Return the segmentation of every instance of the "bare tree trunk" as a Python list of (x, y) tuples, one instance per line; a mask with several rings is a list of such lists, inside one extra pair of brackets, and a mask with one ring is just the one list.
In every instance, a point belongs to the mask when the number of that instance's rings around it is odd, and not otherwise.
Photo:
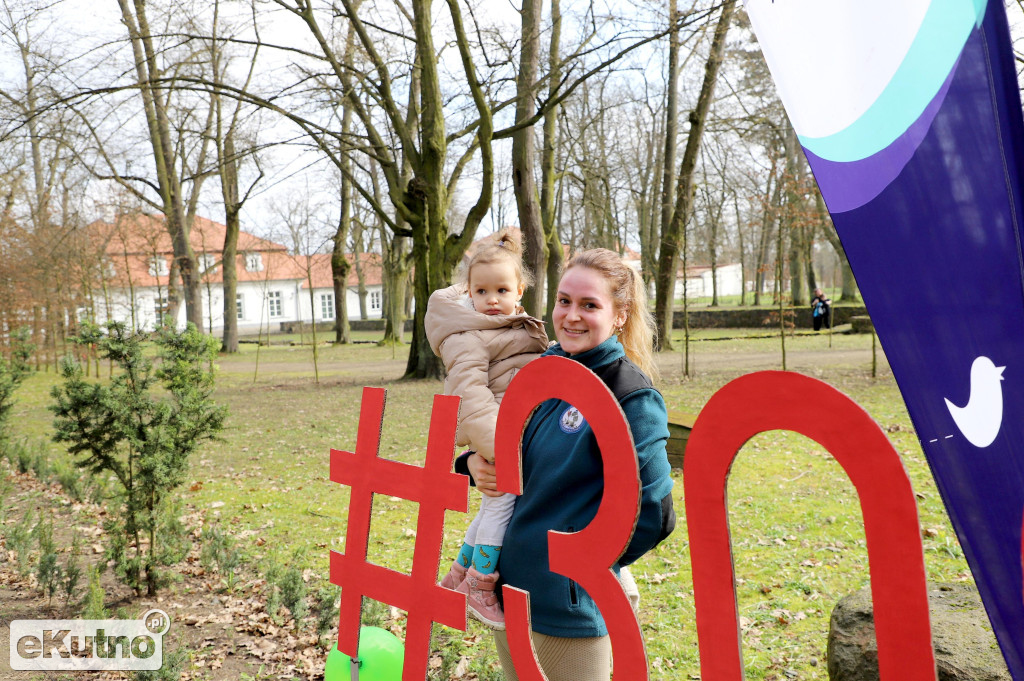
[(823, 233), (839, 257), (842, 275), (842, 289), (839, 301), (844, 302), (859, 302), (856, 283), (851, 266), (847, 258), (841, 242), (829, 216), (822, 197), (820, 191), (815, 191), (815, 207)]
[[(350, 265), (344, 254), (352, 219), (353, 189), (351, 175), (352, 162), (349, 150), (342, 150), (341, 167), (341, 199), (339, 222), (333, 238), (331, 263), (335, 313), (335, 344), (350, 344), (352, 340), (347, 307), (347, 283)], [(353, 112), (350, 98), (356, 95), (350, 90), (342, 100), (342, 139), (348, 139), (351, 133)], [(345, 51), (347, 55), (352, 54), (356, 38), (354, 29), (350, 23), (346, 39)]]
[(651, 291), (651, 282), (654, 281), (657, 263), (657, 251), (661, 231), (659, 221), (663, 204), (659, 187), (663, 186), (663, 176), (667, 169), (664, 159), (664, 145), (660, 144), (662, 135), (656, 122), (652, 127), (651, 133), (647, 146), (646, 162), (652, 173), (649, 196), (639, 232), (641, 259), (641, 269), (646, 291)]
[(704, 129), (725, 47), (725, 40), (735, 8), (735, 0), (725, 0), (712, 42), (710, 54), (705, 66), (704, 78), (696, 107), (689, 115), (690, 127), (686, 146), (678, 175), (674, 210), (668, 230), (663, 230), (659, 255), (655, 312), (657, 331), (661, 349), (670, 350), (672, 346), (669, 334), (672, 328), (673, 296), (679, 252), (684, 240), (684, 231), (692, 210), (693, 192), (693, 175)]
[(805, 273), (807, 285), (807, 291), (812, 292), (818, 287), (813, 260), (813, 251), (814, 239), (812, 238), (813, 230), (809, 225), (804, 229), (805, 235), (802, 243), (803, 251), (803, 260), (805, 267)]
[[(167, 229), (172, 241), (175, 259), (183, 284), (187, 320), (201, 329), (203, 323), (201, 289), (201, 282), (197, 274), (196, 258), (189, 239), (190, 225), (186, 223), (180, 178), (176, 174), (173, 161), (175, 150), (171, 142), (170, 125), (167, 115), (165, 93), (157, 85), (160, 73), (145, 10), (145, 0), (134, 0), (134, 11), (128, 0), (118, 0), (123, 22), (127, 28), (135, 59), (136, 76), (143, 102), (156, 169), (160, 194), (163, 204)], [(175, 295), (169, 294), (169, 302), (173, 305)]]
[[(678, 104), (679, 56), (680, 42), (678, 25), (679, 19), (677, 0), (669, 0), (669, 24), (671, 29), (669, 35), (668, 77), (666, 87), (665, 135), (663, 157), (663, 168), (659, 235), (667, 234), (670, 229), (675, 201), (676, 157), (678, 130)], [(652, 239), (651, 260), (652, 271), (658, 257), (657, 241)], [(669, 337), (663, 347), (671, 349), (671, 340)], [(672, 286), (674, 299), (675, 277), (673, 277)], [(673, 305), (670, 299), (669, 306)]]
[[(556, 298), (558, 278), (563, 259), (563, 251), (555, 216), (555, 152), (558, 142), (558, 131), (557, 118), (560, 108), (556, 105), (546, 112), (543, 124), (543, 139), (541, 157), (541, 218), (545, 236), (547, 257), (545, 279), (540, 279), (540, 270), (534, 271), (537, 278), (536, 290), (539, 296), (546, 284), (545, 324), (549, 337), (554, 339), (554, 331), (552, 315)], [(551, 100), (557, 92), (558, 84), (561, 78), (560, 57), (561, 16), (560, 9), (560, 0), (551, 0), (551, 34), (549, 48), (549, 79), (548, 96)]]
[(740, 306), (746, 306), (746, 289), (748, 277), (747, 263), (748, 259), (745, 249), (744, 229), (742, 224), (738, 193), (734, 191), (733, 196), (734, 209), (737, 228), (737, 232), (741, 270), (741, 285)]
[(801, 306), (809, 303), (809, 297), (805, 289), (806, 275), (803, 259), (802, 236), (803, 238), (802, 201), (800, 190), (802, 175), (802, 161), (799, 144), (796, 134), (787, 118), (784, 141), (786, 154), (786, 180), (787, 186), (783, 226), (789, 238), (789, 273), (792, 305)]
[(240, 230), (240, 211), (243, 203), (239, 200), (238, 183), (238, 167), (235, 152), (233, 131), (229, 131), (223, 142), (223, 155), (220, 165), (222, 196), (225, 208), (225, 220), (226, 228), (222, 251), (223, 319), (222, 352), (235, 353), (239, 352), (238, 337), (237, 282), (237, 248)]
[[(241, 112), (241, 101), (236, 102), (229, 120), (225, 121), (223, 106), (223, 95), (213, 94), (215, 140), (222, 196), (225, 212), (225, 236), (221, 251), (223, 327), (221, 352), (238, 353), (237, 250), (240, 231), (240, 212), (251, 191), (263, 177), (264, 172), (257, 161), (258, 176), (249, 186), (245, 196), (241, 195), (239, 184), (240, 156), (236, 148), (238, 124)], [(222, 45), (218, 35), (219, 29), (219, 4), (215, 4), (214, 34), (209, 47), (214, 79), (220, 84), (226, 77), (226, 69), (222, 57)], [(258, 46), (250, 59), (248, 73), (243, 90), (250, 83), (257, 63)], [(253, 153), (248, 149), (243, 153)]]
[[(352, 188), (351, 183), (343, 172), (341, 190), (341, 202), (339, 223), (334, 235), (331, 261), (334, 296), (335, 320), (335, 344), (351, 344), (351, 330), (348, 317), (347, 298), (347, 283), (350, 266), (344, 251), (347, 241), (352, 209)], [(344, 116), (349, 118), (348, 124), (350, 125), (350, 111), (346, 108)], [(343, 134), (347, 134), (346, 124), (343, 122)]]
[(357, 283), (357, 297), (359, 308), (360, 320), (368, 320), (366, 279), (362, 261), (364, 252), (363, 237), (365, 228), (361, 221), (355, 221), (352, 237), (354, 269), (356, 273)]
[(777, 206), (779, 201), (781, 183), (776, 176), (778, 159), (773, 157), (771, 170), (768, 176), (768, 182), (763, 200), (762, 221), (761, 233), (756, 256), (756, 282), (754, 296), (754, 306), (761, 306), (761, 298), (765, 284), (765, 276), (767, 268), (768, 247), (772, 237), (772, 226), (775, 221), (773, 207)]
[[(516, 199), (523, 242), (525, 263), (536, 279), (535, 286), (528, 288), (524, 294), (522, 304), (528, 314), (538, 317), (544, 314), (542, 292), (545, 285), (547, 248), (534, 173), (535, 153), (534, 130), (533, 125), (516, 130), (512, 138), (512, 173), (514, 194)], [(535, 107), (535, 83), (539, 69), (540, 49), (541, 0), (523, 0), (521, 12), (521, 27), (522, 45), (517, 82), (517, 95), (515, 124), (521, 124), (533, 115)]]

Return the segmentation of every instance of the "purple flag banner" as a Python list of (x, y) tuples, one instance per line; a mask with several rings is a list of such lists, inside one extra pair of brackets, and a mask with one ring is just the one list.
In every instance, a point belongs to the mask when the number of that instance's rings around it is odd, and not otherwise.
[(1024, 123), (1004, 3), (982, 0), (833, 0), (746, 0), (747, 10), (780, 93), (834, 221), (1014, 679), (1024, 681), (1024, 572), (1022, 568), (1022, 526), (1024, 511), (1024, 271), (1021, 174), (1024, 157)]

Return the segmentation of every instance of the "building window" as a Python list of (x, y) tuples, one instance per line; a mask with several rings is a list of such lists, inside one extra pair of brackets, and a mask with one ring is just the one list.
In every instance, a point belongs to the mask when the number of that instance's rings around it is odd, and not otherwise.
[(237, 292), (236, 297), (236, 316), (238, 320), (244, 320), (245, 316), (244, 309), (244, 299), (243, 294)]
[(321, 318), (327, 320), (335, 319), (334, 293), (326, 293), (320, 295), (321, 309)]
[(373, 290), (369, 292), (369, 305), (370, 309), (375, 310), (380, 310), (382, 306), (381, 299), (381, 290)]
[(169, 273), (169, 266), (167, 260), (162, 256), (158, 256), (156, 257), (150, 258), (148, 271), (151, 276), (167, 276)]
[(198, 257), (198, 265), (201, 274), (212, 273), (216, 273), (216, 267), (215, 267), (217, 259), (215, 255), (204, 253)]
[(254, 272), (263, 270), (263, 265), (261, 253), (247, 253), (245, 256), (245, 267), (247, 271)]
[(155, 319), (158, 326), (164, 321), (164, 316), (169, 313), (169, 306), (167, 297), (158, 297), (154, 299), (154, 309)]
[(282, 296), (280, 291), (273, 291), (268, 294), (269, 313), (269, 317), (274, 318), (283, 316)]

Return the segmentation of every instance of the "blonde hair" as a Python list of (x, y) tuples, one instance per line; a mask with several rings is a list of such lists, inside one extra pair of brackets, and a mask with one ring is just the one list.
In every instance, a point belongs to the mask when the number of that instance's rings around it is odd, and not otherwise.
[(534, 282), (532, 274), (525, 266), (523, 260), (523, 250), (519, 242), (511, 236), (509, 228), (504, 228), (491, 236), (489, 240), (483, 243), (480, 247), (469, 259), (459, 276), (459, 282), (468, 285), (472, 268), (479, 264), (492, 264), (502, 262), (508, 262), (513, 266), (518, 282), (529, 288)]
[(607, 249), (597, 248), (581, 252), (571, 257), (562, 268), (562, 274), (574, 267), (586, 267), (599, 273), (608, 281), (610, 294), (614, 302), (615, 312), (626, 311), (625, 322), (617, 334), (627, 356), (645, 373), (653, 379), (657, 374), (653, 352), (655, 333), (654, 319), (648, 308), (646, 291), (642, 278), (636, 270), (625, 263), (617, 253)]

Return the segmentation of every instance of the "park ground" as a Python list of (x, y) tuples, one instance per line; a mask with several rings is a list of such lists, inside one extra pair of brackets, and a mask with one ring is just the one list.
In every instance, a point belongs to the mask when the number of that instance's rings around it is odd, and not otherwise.
[[(172, 616), (169, 649), (182, 651), (182, 679), (322, 679), (324, 653), (309, 617), (297, 624), (284, 607), (269, 616), (266, 602), (273, 576), (286, 567), (300, 570), (310, 594), (328, 584), (329, 549), (344, 550), (349, 490), (328, 480), (329, 449), (354, 449), (362, 386), (379, 386), (388, 389), (380, 455), (409, 463), (422, 463), (433, 395), (442, 391), (439, 381), (401, 381), (406, 351), (365, 342), (347, 346), (321, 345), (315, 372), (308, 338), (277, 336), (269, 346), (244, 344), (241, 354), (220, 357), (217, 399), (231, 410), (224, 433), (195, 456), (189, 481), (181, 490), (182, 514), (195, 546), (174, 572), (172, 582), (157, 598), (135, 597), (107, 571), (101, 579), (108, 612), (134, 618), (155, 605)], [(826, 679), (825, 646), (831, 609), (841, 597), (868, 584), (868, 562), (856, 492), (837, 463), (817, 443), (792, 433), (773, 431), (754, 437), (741, 451), (731, 472), (728, 497), (746, 676), (751, 679)], [(850, 396), (875, 419), (902, 458), (917, 496), (927, 577), (936, 582), (971, 579), (884, 354), (870, 335), (796, 333), (786, 337), (786, 368), (823, 380)], [(642, 594), (640, 617), (653, 679), (697, 679), (700, 675), (681, 471), (675, 471), (674, 499), (680, 518), (675, 534), (633, 566)], [(781, 341), (768, 330), (696, 331), (690, 347), (690, 377), (682, 376), (682, 348), (659, 354), (659, 386), (670, 410), (696, 413), (723, 384), (750, 371), (782, 369)], [(58, 483), (16, 470), (6, 459), (0, 459), (3, 535), (29, 517), (51, 514), (65, 555), (77, 534), (83, 556), (97, 563), (102, 548), (104, 507), (70, 498)], [(436, 625), (429, 673), (431, 679), (500, 680), (488, 633), (472, 620), (466, 633)], [(370, 561), (401, 571), (410, 571), (418, 506), (408, 500), (376, 497), (369, 549)], [(11, 619), (76, 616), (76, 607), (43, 598), (31, 574), (22, 576), (0, 543), (0, 608), (0, 650), (7, 651)], [(36, 374), (19, 390), (15, 434), (55, 462), (69, 458), (50, 441), (49, 389), (58, 382), (53, 370)], [(211, 528), (219, 528), (236, 540), (243, 562), (232, 577), (201, 558), (202, 543)], [(6, 653), (0, 654), (0, 680), (129, 678), (119, 674), (13, 672)], [(371, 602), (364, 607), (364, 621), (404, 634), (404, 612)], [(455, 555), (469, 515), (448, 512), (441, 565)], [(830, 419), (809, 402), (807, 419)], [(336, 627), (320, 641), (336, 640)]]

